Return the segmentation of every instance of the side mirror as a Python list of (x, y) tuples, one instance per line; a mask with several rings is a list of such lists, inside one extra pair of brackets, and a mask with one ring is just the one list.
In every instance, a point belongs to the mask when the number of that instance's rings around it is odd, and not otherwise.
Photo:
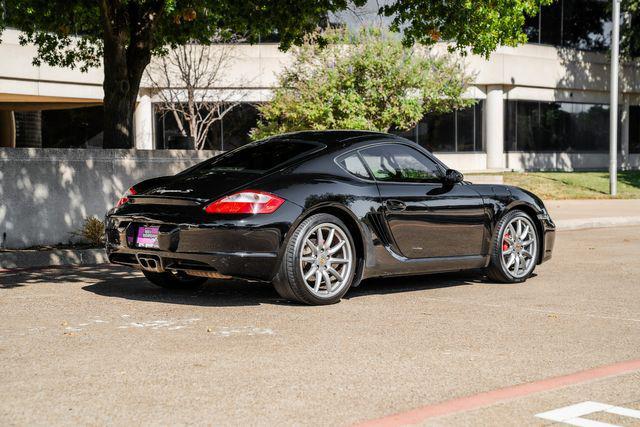
[(462, 182), (464, 179), (464, 175), (460, 172), (456, 170), (452, 169), (447, 169), (445, 173), (444, 182), (452, 184), (456, 184)]

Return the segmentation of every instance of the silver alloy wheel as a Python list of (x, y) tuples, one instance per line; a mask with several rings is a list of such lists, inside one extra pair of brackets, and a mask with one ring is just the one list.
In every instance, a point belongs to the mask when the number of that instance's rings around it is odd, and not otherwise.
[(537, 240), (535, 227), (529, 219), (524, 217), (516, 217), (508, 223), (503, 232), (501, 248), (501, 262), (504, 268), (515, 278), (522, 278), (529, 274), (535, 268), (537, 249)]
[(312, 228), (304, 237), (300, 255), (299, 266), (305, 285), (318, 298), (330, 298), (340, 293), (349, 282), (353, 265), (353, 251), (350, 242), (345, 233), (338, 225), (331, 223), (322, 223)]

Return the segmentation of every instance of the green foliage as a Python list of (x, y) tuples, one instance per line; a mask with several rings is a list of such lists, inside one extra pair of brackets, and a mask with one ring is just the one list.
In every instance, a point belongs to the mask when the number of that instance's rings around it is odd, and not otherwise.
[(353, 129), (387, 131), (393, 128), (404, 130), (411, 128), (428, 112), (444, 112), (470, 105), (475, 101), (461, 98), (470, 80), (459, 61), (449, 54), (436, 55), (419, 46), (412, 48), (405, 47), (396, 34), (387, 34), (366, 29), (355, 35), (339, 30), (333, 30), (323, 33), (328, 45), (321, 48), (312, 35), (302, 46), (295, 48), (293, 63), (282, 74), (272, 102), (258, 106), (262, 117), (257, 128), (252, 131), (252, 138), (257, 139), (280, 133), (308, 129), (321, 130), (328, 129)]
[(640, 0), (621, 0), (621, 7), (622, 18), (621, 23), (621, 53), (628, 58), (640, 58)]
[(105, 231), (105, 226), (103, 222), (94, 216), (85, 219), (82, 227), (77, 231), (72, 233), (73, 235), (81, 238), (85, 240), (93, 246), (100, 246), (103, 244)]
[[(214, 37), (237, 35), (247, 38), (251, 42), (256, 42), (262, 37), (275, 33), (280, 35), (283, 49), (303, 40), (304, 35), (314, 30), (329, 12), (345, 9), (348, 0), (257, 0), (249, 1), (227, 0), (102, 0), (98, 1), (78, 0), (4, 0), (6, 23), (0, 14), (0, 30), (7, 24), (23, 31), (22, 42), (35, 44), (38, 48), (38, 54), (34, 61), (37, 65), (43, 62), (53, 66), (78, 67), (85, 69), (99, 65), (103, 51), (105, 34), (119, 28), (125, 29), (126, 36), (125, 45), (140, 38), (141, 33), (151, 32), (150, 47), (155, 53), (161, 53), (166, 47), (180, 45), (194, 41), (207, 45)], [(364, 0), (356, 0), (354, 4), (362, 4)]]
[(537, 15), (540, 5), (550, 4), (554, 0), (454, 0), (438, 1), (416, 0), (403, 0), (394, 2), (381, 8), (383, 14), (394, 17), (391, 29), (395, 31), (402, 29), (407, 46), (416, 42), (428, 45), (440, 41), (452, 41), (451, 49), (465, 52), (467, 47), (471, 47), (471, 51), (476, 54), (487, 56), (500, 45), (513, 46), (526, 42), (527, 38), (522, 29), (526, 16)]

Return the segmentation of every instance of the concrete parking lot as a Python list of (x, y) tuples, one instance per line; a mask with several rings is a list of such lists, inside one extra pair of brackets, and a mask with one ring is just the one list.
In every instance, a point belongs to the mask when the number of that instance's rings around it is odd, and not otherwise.
[[(105, 424), (311, 425), (394, 424), (387, 416), (419, 409), (418, 423), (433, 425), (541, 425), (555, 422), (535, 415), (588, 400), (640, 411), (640, 370), (632, 368), (640, 356), (640, 226), (560, 232), (554, 259), (536, 269), (537, 276), (524, 284), (508, 285), (487, 282), (477, 272), (365, 281), (339, 304), (326, 307), (307, 307), (283, 302), (268, 285), (235, 282), (211, 282), (196, 292), (173, 293), (153, 287), (137, 272), (109, 266), (0, 272), (0, 425)], [(483, 393), (504, 389), (503, 397), (466, 410), (454, 400), (438, 417), (428, 416), (430, 406), (455, 399), (475, 399)], [(583, 415), (586, 419), (620, 425), (640, 424), (635, 417), (600, 411)], [(514, 386), (530, 383), (557, 384), (521, 395), (512, 392)], [(578, 375), (570, 384), (539, 381), (585, 371), (597, 373)], [(631, 360), (627, 370), (588, 371)]]

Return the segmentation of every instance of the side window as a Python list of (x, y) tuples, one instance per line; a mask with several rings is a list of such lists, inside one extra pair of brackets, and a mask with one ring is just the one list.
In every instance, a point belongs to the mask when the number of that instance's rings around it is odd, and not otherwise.
[(339, 165), (344, 169), (353, 175), (360, 178), (365, 179), (371, 179), (370, 175), (357, 153), (353, 153), (338, 160)]
[(401, 144), (390, 143), (369, 148), (359, 151), (365, 162), (377, 180), (382, 181), (407, 182), (435, 182), (440, 180), (440, 172), (437, 164), (418, 151)]

